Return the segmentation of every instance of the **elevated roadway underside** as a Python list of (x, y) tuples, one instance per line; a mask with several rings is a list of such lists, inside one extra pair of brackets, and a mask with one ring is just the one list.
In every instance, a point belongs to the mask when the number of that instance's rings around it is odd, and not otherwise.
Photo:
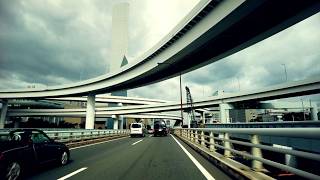
[[(200, 1), (200, 5), (195, 7), (194, 11), (191, 11), (182, 22), (152, 49), (139, 59), (121, 69), (117, 72), (99, 77), (83, 82), (57, 87), (49, 87), (46, 89), (22, 90), (14, 91), (5, 90), (0, 92), (0, 98), (32, 98), (55, 97), (75, 95), (83, 95), (105, 93), (126, 89), (130, 89), (143, 86), (160, 81), (188, 72), (219, 60), (227, 56), (239, 51), (275, 34), (308, 17), (320, 11), (320, 1), (316, 0), (284, 0), (280, 1), (272, 0), (224, 1), (217, 1), (213, 0), (208, 3), (203, 3), (207, 1)], [(159, 62), (168, 64), (166, 65), (158, 65)]]

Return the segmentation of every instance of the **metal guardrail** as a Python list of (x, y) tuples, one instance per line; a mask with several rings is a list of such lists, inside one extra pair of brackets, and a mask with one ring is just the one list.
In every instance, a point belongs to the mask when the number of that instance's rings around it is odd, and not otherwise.
[[(59, 130), (55, 129), (54, 130), (48, 129), (39, 129), (44, 131), (50, 138), (55, 140), (56, 141), (65, 143), (69, 142), (82, 141), (100, 138), (111, 136), (120, 135), (127, 135), (131, 132), (130, 131), (125, 129), (126, 130), (98, 130), (74, 129), (63, 129)], [(13, 130), (15, 129), (2, 129), (0, 132), (0, 136), (8, 135), (9, 131), (9, 130)]]
[(275, 122), (260, 122), (240, 123), (220, 123), (208, 124), (204, 124), (205, 128), (289, 128), (308, 127), (320, 127), (320, 121), (283, 121), (281, 122), (277, 121)]
[(127, 130), (85, 130), (81, 131), (77, 130), (76, 131), (72, 131), (68, 130), (70, 131), (44, 131), (49, 137), (59, 142), (65, 142), (82, 141), (94, 139), (111, 136), (120, 135), (125, 135), (129, 134), (129, 131)]
[[(263, 157), (262, 151), (266, 151), (299, 157), (318, 163), (320, 162), (320, 154), (318, 153), (308, 152), (288, 147), (282, 147), (280, 146), (276, 147), (271, 144), (261, 144), (259, 139), (264, 136), (285, 137), (302, 137), (305, 139), (315, 139), (320, 140), (320, 128), (273, 128), (275, 129), (267, 128), (211, 128), (175, 128), (174, 133), (182, 139), (199, 147), (213, 154), (218, 153), (232, 159), (233, 155), (237, 155), (251, 160), (251, 168), (256, 171), (261, 171), (265, 170), (263, 164), (292, 173), (305, 178), (312, 179), (320, 179), (320, 175), (316, 174), (281, 163), (270, 160)], [(233, 138), (231, 138), (230, 133), (234, 138), (237, 134), (241, 135), (245, 134), (251, 136), (250, 142), (247, 142)], [(251, 153), (244, 151), (238, 147), (242, 146), (251, 150)]]

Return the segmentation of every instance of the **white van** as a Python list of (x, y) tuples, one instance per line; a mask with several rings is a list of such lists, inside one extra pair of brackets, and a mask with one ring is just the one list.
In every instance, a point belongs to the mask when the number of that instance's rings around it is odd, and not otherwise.
[(143, 123), (132, 123), (130, 126), (130, 135), (131, 137), (135, 136), (139, 136), (144, 137), (145, 135), (145, 127)]

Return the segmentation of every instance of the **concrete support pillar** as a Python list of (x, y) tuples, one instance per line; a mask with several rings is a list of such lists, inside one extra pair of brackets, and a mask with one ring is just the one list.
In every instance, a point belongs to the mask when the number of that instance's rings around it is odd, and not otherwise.
[(5, 124), (6, 118), (6, 117), (8, 106), (8, 102), (7, 100), (3, 100), (2, 105), (1, 111), (0, 122), (0, 130), (2, 127), (3, 129)]
[(62, 122), (62, 118), (61, 117), (57, 117), (57, 126), (59, 126), (60, 122), (61, 120)]
[(87, 101), (86, 118), (85, 129), (94, 129), (95, 113), (95, 95), (90, 94), (89, 96), (88, 94)]
[[(121, 126), (118, 128), (122, 130), (123, 129), (123, 125), (124, 121), (123, 123), (124, 119), (123, 115), (119, 115), (117, 116), (116, 116), (118, 120), (119, 122), (120, 120), (120, 124), (119, 125)], [(124, 105), (121, 103), (116, 104), (120, 107), (121, 107)]]
[(314, 103), (313, 103), (310, 109), (311, 113), (311, 119), (312, 121), (316, 121), (320, 120), (318, 118), (318, 114), (317, 116), (318, 112), (318, 108), (316, 104)]
[(206, 112), (203, 112), (202, 115), (203, 124), (207, 123), (205, 122), (205, 118)]
[(219, 103), (220, 113), (220, 122), (223, 123), (230, 123), (229, 112), (230, 109), (233, 109), (233, 106), (230, 104), (225, 103), (221, 103), (220, 105)]
[(113, 128), (114, 130), (118, 130), (119, 129), (118, 126), (119, 126), (118, 123), (119, 119), (119, 115), (114, 115), (112, 116), (114, 124), (113, 122)]
[(124, 119), (123, 115), (121, 115), (119, 116), (120, 124), (120, 128), (122, 131), (124, 123)]

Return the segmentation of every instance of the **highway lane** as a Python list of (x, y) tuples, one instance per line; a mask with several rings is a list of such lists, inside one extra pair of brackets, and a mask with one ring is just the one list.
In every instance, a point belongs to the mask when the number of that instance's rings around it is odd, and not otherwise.
[[(200, 170), (199, 170), (177, 143), (171, 136), (163, 137), (150, 137), (148, 136), (144, 138), (125, 138), (95, 145), (71, 150), (72, 161), (67, 165), (63, 167), (45, 168), (39, 172), (30, 175), (27, 179), (39, 179), (39, 180), (64, 178), (68, 174), (73, 173), (67, 179), (121, 179), (179, 179), (187, 180), (190, 179), (207, 179)], [(179, 141), (202, 166), (216, 179), (230, 179), (230, 178), (187, 146), (183, 142)]]

